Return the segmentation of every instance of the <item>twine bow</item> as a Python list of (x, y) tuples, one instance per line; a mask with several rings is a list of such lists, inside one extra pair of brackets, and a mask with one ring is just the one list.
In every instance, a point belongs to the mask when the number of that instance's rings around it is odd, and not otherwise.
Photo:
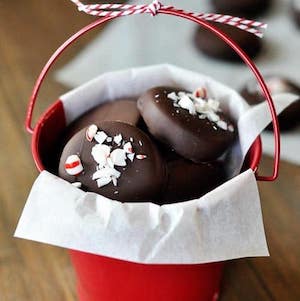
[(260, 30), (267, 28), (267, 24), (262, 22), (250, 20), (233, 16), (227, 15), (218, 14), (210, 13), (197, 13), (189, 12), (176, 8), (172, 6), (167, 6), (163, 5), (157, 0), (155, 0), (151, 3), (147, 5), (118, 4), (84, 4), (78, 0), (69, 0), (78, 6), (78, 10), (94, 16), (103, 17), (110, 16), (115, 17), (131, 15), (135, 14), (139, 14), (148, 13), (154, 16), (158, 13), (160, 9), (170, 9), (174, 11), (183, 12), (191, 16), (208, 21), (220, 23), (230, 25), (253, 34), (258, 37), (262, 38), (264, 33)]

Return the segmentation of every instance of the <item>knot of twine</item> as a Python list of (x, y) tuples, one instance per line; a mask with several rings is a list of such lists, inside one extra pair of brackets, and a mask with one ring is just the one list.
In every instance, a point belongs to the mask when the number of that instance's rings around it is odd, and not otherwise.
[(198, 13), (188, 12), (181, 9), (178, 9), (172, 6), (167, 6), (163, 5), (157, 0), (152, 1), (150, 4), (146, 5), (122, 4), (84, 4), (78, 0), (69, 0), (72, 2), (78, 7), (78, 10), (86, 13), (90, 15), (101, 17), (115, 17), (126, 16), (135, 14), (139, 14), (148, 13), (154, 16), (162, 9), (166, 10), (170, 10), (180, 12), (203, 20), (225, 24), (235, 27), (261, 38), (263, 37), (263, 32), (260, 30), (267, 28), (267, 24), (262, 22), (250, 20), (233, 16), (227, 15), (218, 14), (210, 13)]

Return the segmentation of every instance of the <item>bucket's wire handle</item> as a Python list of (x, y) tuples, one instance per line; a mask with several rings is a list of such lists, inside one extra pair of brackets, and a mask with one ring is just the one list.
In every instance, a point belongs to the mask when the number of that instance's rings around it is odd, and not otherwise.
[[(206, 21), (186, 12), (172, 8), (165, 8), (161, 7), (156, 13), (171, 15), (187, 19), (201, 25), (215, 34), (231, 47), (241, 58), (254, 74), (261, 88), (268, 103), (269, 109), (271, 114), (274, 133), (274, 137), (275, 151), (274, 156), (273, 171), (271, 176), (261, 176), (256, 173), (256, 179), (260, 181), (273, 181), (278, 177), (278, 173), (280, 156), (280, 139), (279, 126), (275, 108), (272, 98), (266, 84), (265, 83), (261, 74), (255, 65), (244, 51), (229, 37), (217, 28)], [(108, 16), (101, 18), (86, 26), (73, 35), (60, 46), (53, 54), (43, 68), (35, 83), (30, 99), (27, 111), (25, 123), (26, 130), (31, 134), (35, 131), (32, 125), (32, 117), (34, 108), (41, 85), (51, 67), (66, 48), (76, 41), (80, 37), (91, 30), (100, 25), (118, 17), (117, 15), (115, 16)]]

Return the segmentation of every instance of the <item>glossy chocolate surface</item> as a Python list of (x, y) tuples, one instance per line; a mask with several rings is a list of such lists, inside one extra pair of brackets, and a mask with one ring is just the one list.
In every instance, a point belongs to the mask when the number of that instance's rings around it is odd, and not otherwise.
[[(99, 188), (96, 181), (91, 178), (97, 169), (97, 164), (91, 154), (93, 147), (98, 143), (93, 139), (90, 143), (86, 138), (86, 127), (73, 136), (64, 148), (60, 161), (59, 170), (59, 176), (72, 183), (77, 182), (82, 183), (82, 189), (92, 192), (95, 192), (109, 198), (121, 201), (146, 201), (155, 200), (160, 197), (166, 176), (165, 165), (156, 147), (147, 135), (137, 128), (131, 125), (125, 123), (113, 121), (103, 121), (94, 123), (111, 138), (121, 133), (124, 142), (131, 141), (132, 146), (135, 156), (134, 161), (126, 160), (126, 167), (114, 166), (122, 175), (117, 179), (117, 184), (115, 187), (112, 182)], [(65, 163), (68, 157), (75, 154), (79, 156), (84, 169), (82, 173), (77, 176), (72, 176), (67, 173), (65, 167)], [(111, 150), (123, 146), (118, 146), (113, 143), (106, 143), (113, 146)], [(137, 159), (137, 155), (146, 155), (145, 159)]]
[(118, 121), (127, 123), (132, 125), (136, 125), (140, 120), (140, 114), (138, 110), (137, 111), (136, 99), (132, 98), (125, 98), (110, 102), (107, 102), (96, 107), (90, 110), (78, 118), (68, 126), (66, 131), (65, 136), (66, 141), (70, 139), (75, 133), (93, 123), (103, 121)]
[[(208, 56), (218, 59), (241, 63), (243, 62), (233, 49), (229, 46), (222, 40), (211, 32), (202, 27), (198, 26), (194, 36), (194, 41), (196, 46), (199, 51)], [(256, 56), (260, 51), (262, 47), (262, 43), (261, 39), (257, 37), (252, 34), (229, 25), (223, 24), (213, 23), (217, 27), (230, 37), (234, 41), (252, 58), (256, 57)]]
[(200, 197), (225, 182), (225, 172), (223, 164), (219, 161), (207, 163), (195, 163), (179, 157), (171, 159), (167, 163), (167, 175), (168, 177), (167, 184), (162, 197), (162, 203), (169, 203), (188, 200)]
[(300, 27), (300, 1), (298, 0), (292, 0), (292, 5), (291, 3), (292, 8), (291, 8), (293, 16), (297, 26), (298, 26), (299, 29)]
[[(214, 161), (225, 152), (232, 143), (236, 135), (236, 131), (233, 132), (219, 128), (215, 123), (207, 119), (200, 119), (198, 115), (192, 115), (186, 110), (180, 107), (174, 107), (172, 101), (168, 98), (168, 94), (175, 91), (183, 91), (168, 87), (157, 87), (149, 90), (138, 99), (138, 107), (150, 133), (157, 139), (167, 145), (170, 149), (174, 149), (176, 153), (193, 162)], [(231, 120), (221, 112), (220, 118), (231, 124)]]

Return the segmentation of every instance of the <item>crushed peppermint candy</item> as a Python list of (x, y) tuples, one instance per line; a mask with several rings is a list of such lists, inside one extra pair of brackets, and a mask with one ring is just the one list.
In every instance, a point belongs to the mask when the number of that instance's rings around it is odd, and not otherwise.
[(96, 182), (98, 187), (100, 188), (110, 183), (112, 180), (110, 177), (103, 177), (96, 180)]
[(203, 87), (199, 87), (201, 88), (196, 89), (193, 94), (195, 97), (205, 99), (207, 98), (207, 90)]
[(168, 98), (176, 102), (178, 101), (178, 98), (175, 92), (172, 92), (168, 94)]
[[(127, 164), (127, 160), (133, 162), (134, 158), (141, 160), (146, 158), (147, 156), (143, 154), (135, 155), (132, 144), (134, 138), (130, 137), (129, 141), (124, 141), (121, 134), (115, 135), (114, 137), (110, 137), (103, 131), (99, 130), (92, 125), (87, 129), (86, 133), (86, 137), (90, 142), (94, 139), (97, 143), (92, 147), (91, 154), (96, 163), (96, 171), (92, 174), (92, 179), (96, 181), (97, 185), (99, 188), (111, 183), (115, 186), (117, 186), (117, 179), (121, 176), (121, 172), (116, 169), (115, 166), (123, 167), (124, 171)], [(119, 147), (113, 149), (112, 143), (114, 143)], [(138, 145), (142, 146), (142, 142), (140, 140)], [(76, 161), (80, 160), (77, 155)], [(104, 144), (109, 142), (111, 145)]]
[(129, 153), (128, 155), (127, 153), (127, 158), (132, 162), (133, 162), (135, 155), (134, 153)]
[[(167, 96), (169, 99), (173, 101), (173, 105), (176, 109), (179, 107), (183, 109), (188, 110), (191, 115), (198, 115), (199, 119), (207, 119), (212, 122), (216, 124), (219, 128), (224, 130), (228, 130), (232, 132), (234, 131), (234, 127), (230, 124), (228, 125), (226, 121), (222, 120), (220, 117), (219, 112), (221, 112), (220, 105), (219, 101), (207, 97), (207, 92), (205, 88), (201, 87), (191, 93), (181, 91), (168, 93)], [(176, 110), (176, 114), (180, 112), (179, 110)]]
[(102, 144), (107, 138), (108, 137), (106, 133), (102, 131), (96, 131), (98, 132), (94, 135), (94, 139), (100, 144)]
[(218, 127), (224, 130), (227, 130), (227, 123), (225, 121), (221, 120), (217, 121), (217, 123)]
[(91, 153), (94, 159), (99, 165), (100, 169), (101, 168), (106, 165), (108, 156), (109, 156), (111, 148), (110, 147), (110, 146), (103, 144), (97, 144), (92, 148), (92, 152)]
[(98, 130), (97, 126), (94, 124), (93, 124), (89, 126), (86, 131), (86, 139), (90, 142), (92, 141), (96, 134)]
[(179, 100), (178, 103), (179, 106), (184, 109), (188, 110), (190, 114), (195, 115), (196, 113), (196, 109), (194, 104), (190, 97), (187, 95), (182, 95)]
[(230, 132), (234, 132), (234, 128), (233, 125), (230, 124), (228, 127), (228, 129)]
[(83, 166), (80, 159), (78, 155), (71, 155), (69, 156), (68, 156), (65, 162), (65, 170), (69, 175), (76, 176), (83, 172)]
[(124, 149), (126, 153), (133, 153), (133, 148), (131, 142), (126, 142), (123, 147), (123, 149)]
[(114, 150), (113, 150), (110, 155), (111, 159), (114, 164), (114, 165), (121, 166), (126, 166), (126, 151), (123, 149), (118, 148)]
[(117, 134), (119, 135), (116, 135), (113, 139), (114, 142), (118, 145), (120, 145), (122, 140), (123, 139), (121, 134)]
[(71, 183), (74, 187), (81, 188), (82, 184), (81, 182), (75, 182)]

